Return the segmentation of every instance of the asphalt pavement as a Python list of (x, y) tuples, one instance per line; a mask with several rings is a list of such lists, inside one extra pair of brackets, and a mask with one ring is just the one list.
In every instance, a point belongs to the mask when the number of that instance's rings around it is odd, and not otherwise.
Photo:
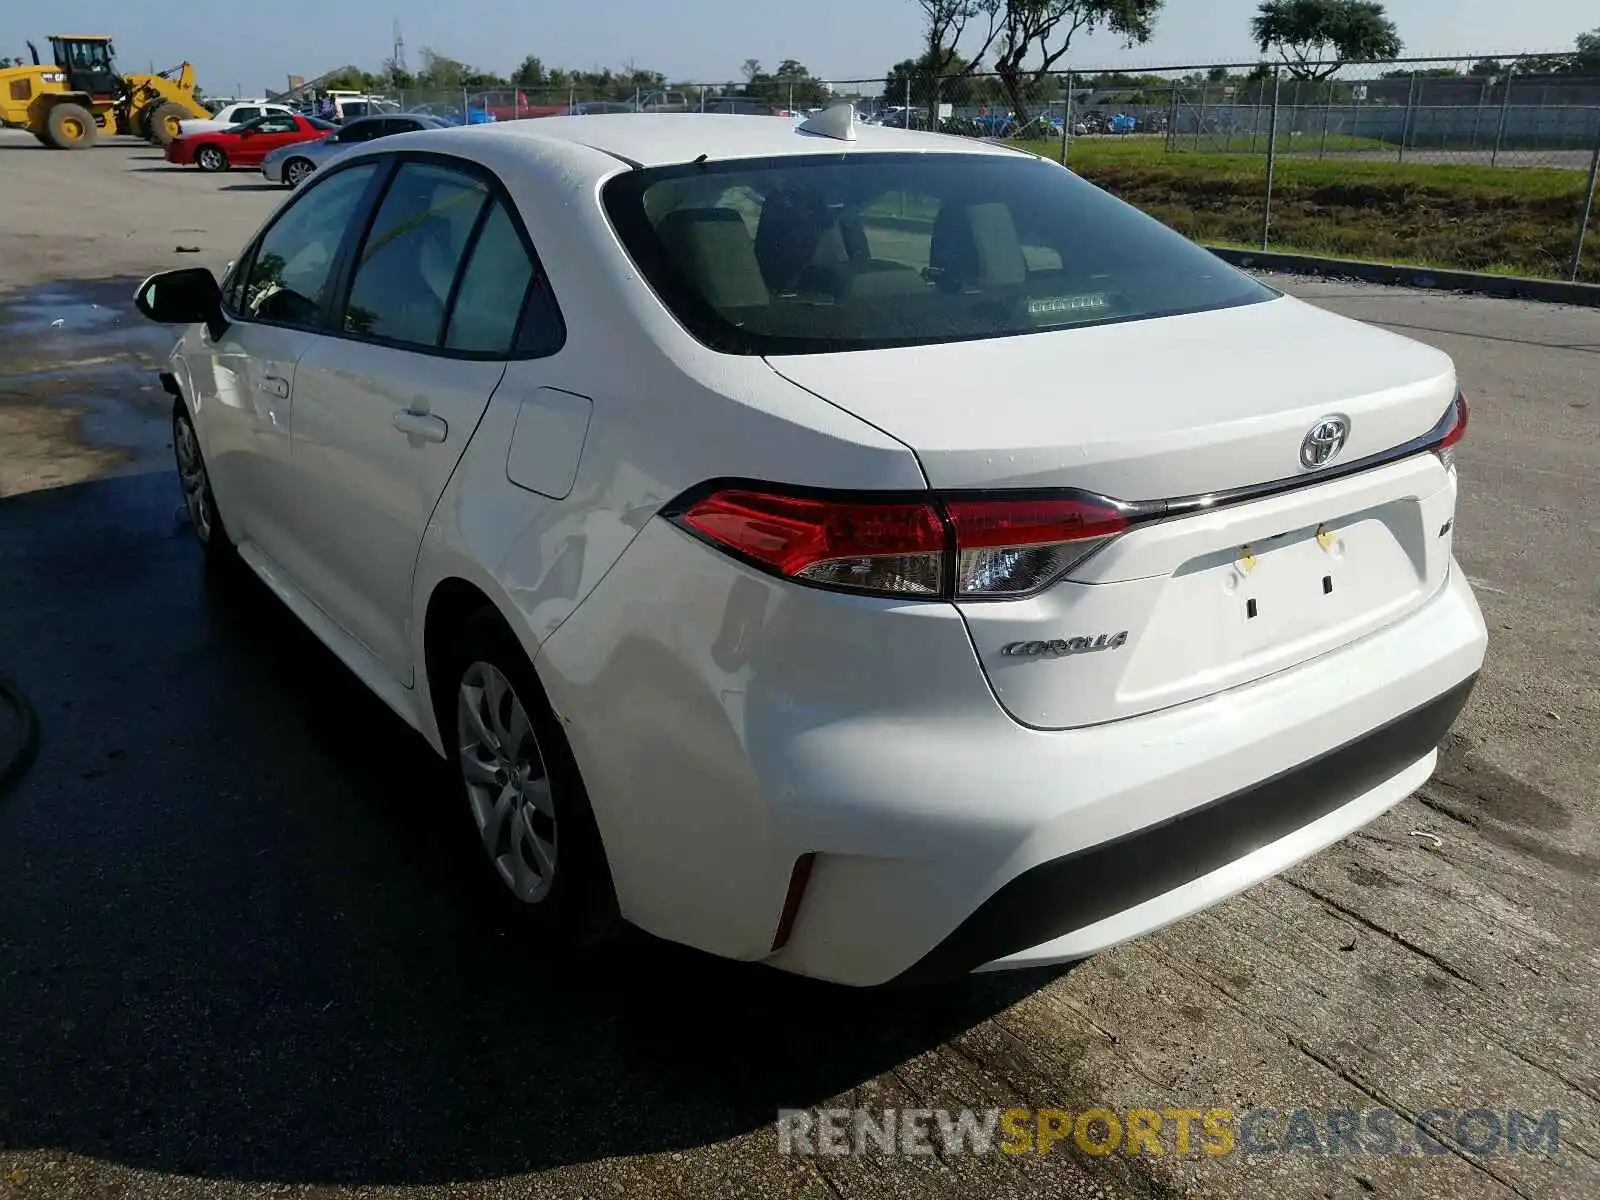
[[(1476, 584), (1494, 639), (1483, 679), (1432, 784), (1361, 834), (1223, 906), (1069, 970), (981, 977), (936, 989), (855, 993), (715, 960), (635, 934), (569, 959), (548, 958), (487, 901), (456, 790), (429, 751), (248, 576), (208, 573), (184, 523), (155, 368), (171, 339), (130, 312), (136, 274), (173, 260), (164, 234), (118, 256), (74, 258), (55, 233), (11, 233), (20, 270), (0, 302), (0, 668), (24, 687), (41, 721), (39, 759), (0, 800), (0, 1197), (324, 1195), (529, 1196), (1576, 1197), (1600, 1194), (1600, 645), (1600, 313), (1343, 284), (1274, 281), (1318, 303), (1441, 346), (1455, 355), (1474, 406), (1463, 462), (1457, 553)], [(776, 1110), (825, 1104), (882, 1106), (1342, 1107), (1560, 1109), (1560, 1155), (1403, 1155), (1051, 1156), (816, 1159), (777, 1153)], [(214, 259), (270, 205), (203, 182), (189, 219)], [(131, 172), (148, 151), (95, 151), (70, 171)]]

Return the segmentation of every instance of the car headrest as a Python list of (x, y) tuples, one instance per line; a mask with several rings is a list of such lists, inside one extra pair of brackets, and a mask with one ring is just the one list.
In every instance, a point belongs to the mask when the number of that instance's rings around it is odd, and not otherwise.
[(693, 208), (676, 210), (666, 215), (657, 226), (658, 237), (681, 271), (708, 302), (718, 308), (749, 307), (768, 304), (769, 297), (751, 238), (740, 214), (731, 208)]
[(957, 291), (970, 287), (984, 290), (1026, 283), (1027, 267), (1020, 240), (1009, 207), (999, 201), (966, 205), (945, 205), (935, 220), (930, 246), (929, 267), (935, 281), (942, 290)]
[(768, 195), (763, 206), (755, 240), (755, 252), (766, 286), (775, 292), (794, 291), (805, 268), (815, 264), (826, 233), (833, 232), (841, 261), (843, 257), (843, 244), (836, 231), (836, 221), (819, 194), (781, 190)]

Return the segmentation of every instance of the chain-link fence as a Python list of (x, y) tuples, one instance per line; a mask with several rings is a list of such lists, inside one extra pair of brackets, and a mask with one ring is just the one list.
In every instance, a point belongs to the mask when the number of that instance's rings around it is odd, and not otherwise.
[(1600, 73), (1584, 73), (1568, 55), (1363, 63), (1247, 64), (1112, 71), (1074, 71), (1030, 81), (975, 74), (956, 79), (898, 78), (832, 86), (836, 92), (871, 97), (860, 106), (875, 120), (944, 132), (1021, 140), (1030, 150), (1059, 158), (1081, 174), (1201, 242), (1600, 283), (1600, 235), (1589, 235), (1600, 163)]
[(1265, 153), (1276, 133), (1276, 152), (1317, 156), (1348, 155), (1370, 159), (1497, 167), (1545, 167), (1587, 170), (1600, 137), (1600, 76), (1529, 75), (1518, 60), (1476, 60), (1465, 63), (1372, 64), (1349, 67), (1325, 78), (1254, 74), (1237, 80), (1184, 77), (1172, 80), (1168, 98), (1168, 150), (1222, 153)]
[(427, 112), (455, 125), (558, 115), (634, 112), (764, 113), (797, 119), (825, 105), (848, 99), (866, 123), (1008, 141), (1068, 163), (1077, 172), (1201, 242), (1441, 267), (1600, 282), (1600, 234), (1588, 236), (1600, 163), (1600, 73), (1584, 73), (1568, 55), (1370, 63), (1244, 64), (1128, 70), (1082, 70), (1012, 78), (983, 73), (938, 77), (913, 72), (860, 80), (762, 79), (759, 84), (679, 84), (647, 90), (628, 85), (391, 92), (375, 108)]

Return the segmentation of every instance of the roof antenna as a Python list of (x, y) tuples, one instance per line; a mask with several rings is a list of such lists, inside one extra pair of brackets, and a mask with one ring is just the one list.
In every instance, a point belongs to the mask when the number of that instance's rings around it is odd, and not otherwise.
[(798, 132), (822, 136), (843, 141), (857, 141), (855, 122), (856, 112), (854, 102), (849, 100), (839, 100), (822, 111), (808, 118), (797, 127)]

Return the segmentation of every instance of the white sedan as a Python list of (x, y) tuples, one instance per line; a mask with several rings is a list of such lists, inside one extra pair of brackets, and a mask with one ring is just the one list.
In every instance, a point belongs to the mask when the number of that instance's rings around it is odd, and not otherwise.
[(413, 134), (352, 149), (305, 182), (254, 237), (220, 285), (202, 268), (154, 276), (137, 295), (146, 316), (189, 327), (169, 360), (177, 465), (196, 536), (213, 562), (241, 561), (460, 774), (458, 814), (481, 843), (485, 877), (543, 938), (574, 939), (619, 919), (705, 951), (859, 986), (1074, 960), (1196, 912), (1347, 836), (1423, 784), (1484, 660), (1486, 629), (1452, 548), (1458, 482), (1452, 459), (1468, 417), (1448, 356), (1277, 293), (1049, 161), (973, 141), (857, 124), (838, 106), (797, 127), (754, 116), (590, 115)]
[(266, 116), (293, 116), (295, 111), (286, 105), (269, 103), (264, 101), (245, 101), (231, 104), (221, 109), (210, 118), (202, 119), (185, 119), (180, 122), (180, 135), (185, 136), (207, 132), (216, 132)]

